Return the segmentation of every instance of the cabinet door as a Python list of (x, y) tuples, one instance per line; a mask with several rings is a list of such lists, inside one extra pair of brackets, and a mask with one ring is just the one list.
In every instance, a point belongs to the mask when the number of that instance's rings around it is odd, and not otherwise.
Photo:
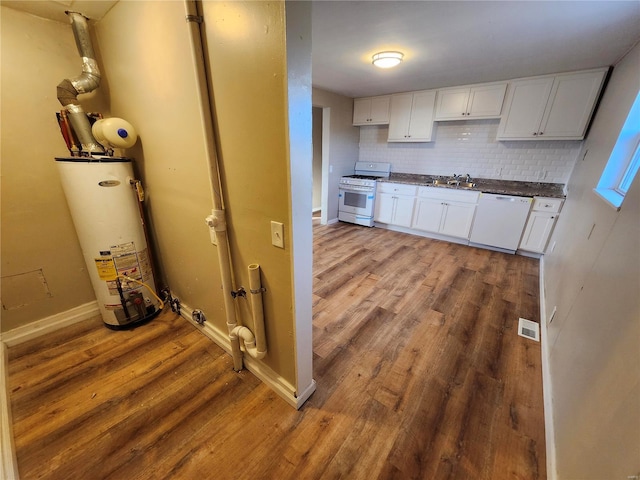
[(369, 121), (371, 109), (371, 99), (367, 98), (360, 98), (354, 100), (353, 118), (353, 125), (366, 125)]
[(434, 111), (436, 91), (429, 91), (414, 93), (413, 97), (408, 135), (408, 141), (415, 142), (426, 142), (431, 141), (432, 136)]
[(435, 120), (462, 120), (466, 115), (470, 89), (468, 88), (459, 88), (455, 89), (443, 89), (438, 91), (437, 96), (437, 102)]
[(545, 77), (533, 79), (514, 81), (510, 85), (505, 104), (505, 112), (501, 120), (498, 131), (497, 139), (521, 138), (519, 139), (537, 138), (547, 102), (553, 85), (554, 77)]
[(468, 239), (469, 238), (476, 207), (476, 205), (461, 203), (445, 202), (445, 206), (441, 226), (440, 233), (451, 236)]
[(394, 208), (394, 213), (392, 223), (395, 225), (406, 227), (410, 227), (412, 220), (415, 201), (415, 197), (396, 195), (398, 196), (394, 196), (395, 203)]
[(444, 201), (427, 198), (422, 198), (418, 197), (416, 203), (412, 227), (420, 230), (439, 233), (444, 206)]
[(502, 84), (472, 87), (469, 94), (469, 99), (467, 107), (467, 118), (482, 118), (499, 117), (501, 113), (505, 95), (507, 83)]
[(388, 136), (388, 141), (406, 141), (409, 130), (409, 126), (411, 117), (411, 111), (413, 96), (410, 92), (406, 94), (396, 94), (391, 96), (391, 103)]
[(606, 72), (601, 71), (561, 75), (556, 76), (539, 133), (544, 138), (582, 139), (596, 102)]
[(378, 192), (375, 201), (375, 209), (374, 220), (378, 222), (390, 224), (393, 220), (394, 204), (394, 195), (392, 194), (382, 193)]
[(544, 253), (549, 239), (556, 221), (557, 214), (542, 212), (531, 212), (524, 231), (519, 248), (523, 250), (540, 253)]
[(384, 96), (382, 97), (375, 97), (371, 98), (370, 123), (373, 124), (389, 124), (390, 96)]
[(354, 99), (353, 118), (353, 125), (372, 125), (389, 124), (390, 95), (386, 96), (360, 98)]

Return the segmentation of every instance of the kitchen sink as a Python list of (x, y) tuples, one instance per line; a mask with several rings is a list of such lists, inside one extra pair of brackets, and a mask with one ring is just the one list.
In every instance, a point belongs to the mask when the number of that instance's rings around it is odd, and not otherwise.
[(451, 180), (437, 179), (432, 181), (432, 185), (437, 186), (447, 186), (461, 188), (472, 188), (476, 186), (476, 183), (470, 182), (461, 182), (457, 180)]
[(433, 180), (432, 184), (435, 186), (450, 185), (449, 181), (441, 179), (435, 179), (437, 180)]

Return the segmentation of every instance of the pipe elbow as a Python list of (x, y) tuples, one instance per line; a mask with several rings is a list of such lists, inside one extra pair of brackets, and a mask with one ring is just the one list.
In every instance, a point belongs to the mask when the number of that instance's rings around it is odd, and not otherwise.
[(65, 79), (57, 85), (57, 97), (61, 105), (65, 106), (71, 104), (76, 103), (77, 99), (78, 92), (73, 85), (70, 80)]
[(232, 342), (241, 339), (244, 346), (244, 350), (252, 357), (257, 359), (261, 359), (265, 357), (267, 352), (266, 350), (263, 351), (258, 349), (256, 345), (256, 339), (253, 333), (247, 327), (243, 326), (236, 326), (229, 335)]
[(251, 331), (246, 327), (242, 326), (238, 326), (235, 330), (237, 330), (237, 334), (243, 341), (245, 345), (250, 347), (255, 346), (255, 337)]

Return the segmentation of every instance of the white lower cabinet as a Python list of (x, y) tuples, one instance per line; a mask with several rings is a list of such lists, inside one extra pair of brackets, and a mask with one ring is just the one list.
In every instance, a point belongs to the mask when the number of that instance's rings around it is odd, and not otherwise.
[(404, 227), (410, 227), (412, 222), (416, 191), (417, 187), (413, 185), (392, 183), (379, 183), (375, 203), (375, 207), (374, 220), (377, 222)]
[(536, 253), (544, 253), (558, 216), (563, 203), (563, 199), (535, 197), (534, 200), (532, 210), (529, 215), (518, 249)]
[[(378, 182), (374, 218), (375, 222), (403, 228), (399, 231), (418, 234), (439, 238), (451, 237), (451, 241), (469, 240), (481, 192), (476, 191), (453, 189), (386, 182)], [(544, 253), (564, 200), (559, 198), (534, 197), (532, 208), (519, 244), (519, 250), (537, 253)]]
[(439, 232), (444, 210), (444, 203), (440, 200), (419, 197), (416, 202), (415, 210), (413, 219), (412, 228), (430, 232)]
[(419, 187), (412, 224), (412, 228), (419, 230), (460, 238), (469, 238), (477, 203), (479, 196), (479, 192), (440, 189), (436, 187)]

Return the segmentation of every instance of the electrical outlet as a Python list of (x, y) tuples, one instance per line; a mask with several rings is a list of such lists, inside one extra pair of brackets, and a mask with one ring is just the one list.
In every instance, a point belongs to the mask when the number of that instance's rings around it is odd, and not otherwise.
[(271, 221), (271, 240), (273, 245), (280, 248), (284, 248), (284, 227), (283, 223)]

